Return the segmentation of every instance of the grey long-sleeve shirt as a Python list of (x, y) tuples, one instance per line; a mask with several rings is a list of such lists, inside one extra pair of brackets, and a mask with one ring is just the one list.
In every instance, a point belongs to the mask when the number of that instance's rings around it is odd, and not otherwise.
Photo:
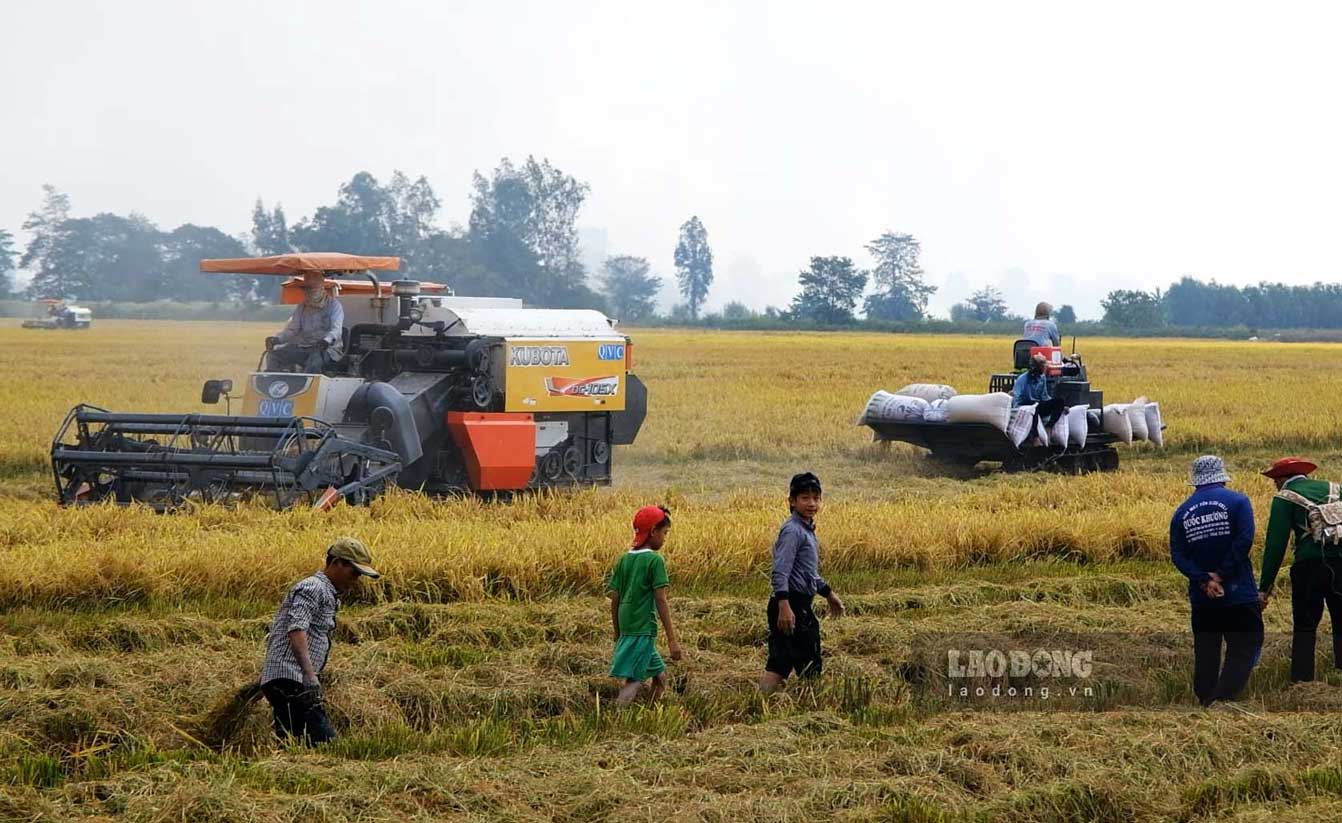
[(813, 524), (794, 512), (781, 528), (773, 550), (771, 581), (774, 595), (811, 597), (817, 594), (828, 596), (831, 587), (818, 573), (818, 562), (819, 545)]

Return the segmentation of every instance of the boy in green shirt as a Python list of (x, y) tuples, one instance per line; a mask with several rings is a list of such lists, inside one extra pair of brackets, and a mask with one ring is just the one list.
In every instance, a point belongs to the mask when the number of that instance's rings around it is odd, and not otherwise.
[(664, 544), (671, 525), (669, 510), (658, 506), (648, 506), (638, 510), (633, 522), (635, 535), (633, 545), (618, 561), (608, 583), (615, 643), (610, 675), (626, 681), (615, 701), (617, 705), (627, 705), (635, 699), (648, 680), (652, 681), (651, 700), (656, 701), (663, 695), (666, 682), (665, 664), (655, 648), (658, 618), (667, 632), (671, 660), (682, 660), (682, 651), (673, 624), (667, 599), (669, 580), (664, 560), (658, 553)]

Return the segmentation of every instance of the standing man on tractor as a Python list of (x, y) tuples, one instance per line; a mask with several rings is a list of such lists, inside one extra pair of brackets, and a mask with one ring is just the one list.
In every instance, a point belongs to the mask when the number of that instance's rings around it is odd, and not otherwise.
[(1033, 340), (1037, 346), (1045, 347), (1052, 346), (1061, 347), (1061, 337), (1055, 321), (1051, 319), (1052, 305), (1046, 302), (1040, 302), (1037, 306), (1035, 312), (1035, 319), (1025, 322), (1022, 338)]
[(1324, 532), (1321, 508), (1338, 506), (1339, 493), (1338, 484), (1309, 478), (1318, 466), (1299, 457), (1288, 457), (1277, 461), (1261, 474), (1273, 480), (1278, 492), (1272, 501), (1265, 539), (1261, 582), (1259, 586), (1261, 603), (1266, 607), (1289, 541), (1294, 534), (1295, 555), (1290, 570), (1292, 589), (1292, 623), (1291, 682), (1305, 682), (1314, 680), (1316, 633), (1326, 604), (1332, 624), (1334, 665), (1342, 670), (1342, 546), (1335, 539), (1336, 533)]
[(278, 335), (266, 339), (267, 369), (271, 371), (290, 371), (297, 368), (304, 373), (321, 373), (324, 367), (341, 358), (342, 334), (344, 318), (343, 305), (328, 292), (325, 272), (309, 271), (303, 274), (304, 301), (299, 304), (288, 322)]

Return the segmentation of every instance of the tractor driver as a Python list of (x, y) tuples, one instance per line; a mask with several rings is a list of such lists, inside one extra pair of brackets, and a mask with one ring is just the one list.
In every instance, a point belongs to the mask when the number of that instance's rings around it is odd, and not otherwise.
[(1061, 347), (1061, 339), (1059, 331), (1055, 321), (1051, 318), (1052, 306), (1046, 302), (1040, 302), (1037, 306), (1035, 312), (1035, 318), (1025, 322), (1022, 339), (1029, 339), (1034, 341), (1037, 346), (1044, 347)]
[(266, 338), (267, 369), (271, 371), (291, 371), (297, 369), (304, 373), (320, 373), (324, 367), (341, 357), (342, 333), (344, 314), (342, 304), (327, 290), (325, 272), (308, 271), (303, 276), (304, 301), (297, 306), (285, 327), (275, 336)]

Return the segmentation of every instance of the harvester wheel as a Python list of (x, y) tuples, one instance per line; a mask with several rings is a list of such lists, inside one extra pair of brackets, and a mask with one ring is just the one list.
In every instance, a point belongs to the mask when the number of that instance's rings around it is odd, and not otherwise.
[(488, 410), (493, 403), (494, 391), (492, 383), (487, 375), (477, 375), (471, 382), (472, 401), (479, 410)]
[(576, 478), (584, 466), (582, 451), (575, 445), (571, 445), (563, 452), (563, 471), (571, 477)]
[(560, 454), (557, 450), (552, 450), (546, 454), (541, 463), (541, 472), (547, 481), (552, 482), (559, 480), (563, 472), (563, 460)]
[(591, 458), (592, 462), (598, 465), (605, 465), (609, 459), (610, 453), (609, 444), (603, 440), (597, 440), (593, 442), (591, 450)]

